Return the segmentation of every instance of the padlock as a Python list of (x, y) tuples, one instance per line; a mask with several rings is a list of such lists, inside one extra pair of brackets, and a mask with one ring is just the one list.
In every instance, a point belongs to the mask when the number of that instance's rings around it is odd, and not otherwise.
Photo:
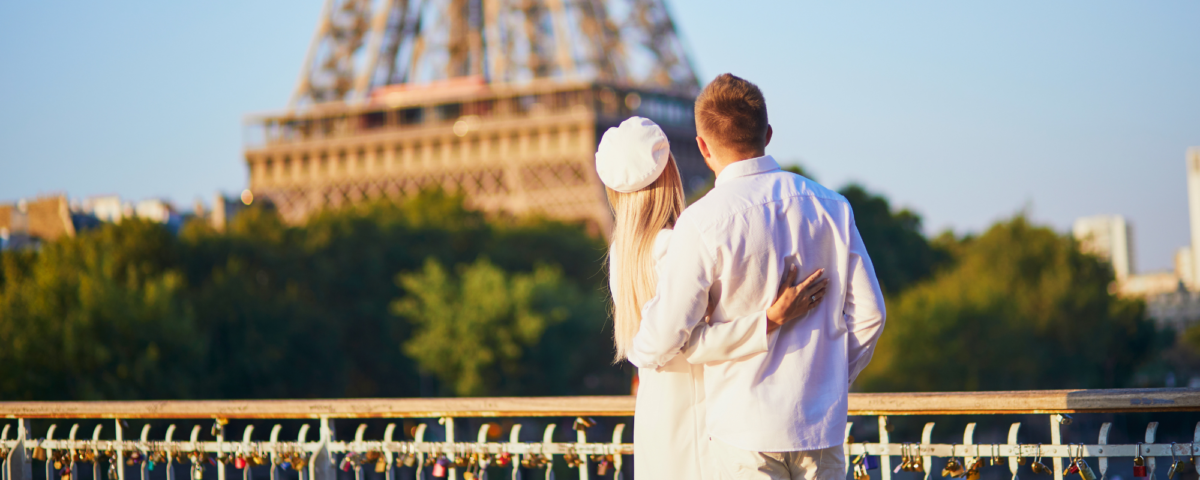
[(878, 457), (870, 456), (865, 456), (863, 460), (863, 465), (866, 470), (875, 470), (879, 468), (879, 464)]
[(497, 458), (496, 462), (497, 466), (502, 467), (506, 467), (510, 465), (512, 459), (512, 455), (507, 452), (502, 452)]
[(450, 460), (444, 456), (440, 456), (435, 462), (433, 466), (432, 473), (433, 476), (439, 478), (443, 478), (447, 476), (447, 468), (450, 464)]
[(962, 466), (956, 458), (950, 458), (947, 463), (942, 472), (942, 477), (961, 477), (965, 472)]
[(234, 467), (237, 469), (242, 469), (246, 468), (247, 464), (247, 460), (241, 456), (239, 456), (234, 459)]
[(1145, 465), (1145, 461), (1143, 457), (1139, 455), (1140, 456), (1135, 457), (1133, 461), (1134, 464), (1133, 469), (1133, 476), (1137, 478), (1143, 478), (1147, 477), (1147, 469)]
[(598, 476), (606, 475), (610, 467), (610, 464), (606, 456), (598, 462), (596, 472)]
[(1184, 461), (1174, 461), (1168, 471), (1167, 476), (1167, 480), (1172, 480), (1177, 473), (1181, 472), (1184, 467)]
[(1079, 472), (1079, 468), (1074, 461), (1070, 461), (1069, 465), (1064, 471), (1063, 476), (1068, 476)]
[(1030, 463), (1031, 469), (1034, 473), (1039, 474), (1046, 474), (1048, 475), (1053, 473), (1052, 470), (1038, 460), (1036, 460)]
[(1089, 465), (1082, 457), (1076, 460), (1081, 478), (1084, 480), (1096, 480), (1097, 478), (1094, 472)]
[(375, 466), (375, 473), (384, 473), (387, 469), (387, 462), (381, 458), (376, 461)]

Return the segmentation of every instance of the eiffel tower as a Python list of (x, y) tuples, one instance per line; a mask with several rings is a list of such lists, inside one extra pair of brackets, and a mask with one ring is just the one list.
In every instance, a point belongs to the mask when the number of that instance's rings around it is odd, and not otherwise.
[(711, 178), (694, 142), (695, 131), (692, 107), (699, 84), (663, 0), (327, 0), (289, 107), (285, 111), (248, 117), (245, 154), (253, 197), (270, 200), (286, 220), (299, 223), (316, 211), (376, 199), (400, 199), (431, 187), (462, 193), (472, 206), (486, 210), (586, 221), (592, 231), (608, 235), (612, 221), (602, 186), (594, 171), (594, 153), (602, 132), (634, 114), (658, 121), (670, 139), (687, 191)]

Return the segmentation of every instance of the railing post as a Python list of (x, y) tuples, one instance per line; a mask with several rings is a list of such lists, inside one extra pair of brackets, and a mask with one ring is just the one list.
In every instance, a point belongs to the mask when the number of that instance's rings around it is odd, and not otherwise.
[(1018, 422), (1011, 424), (1008, 436), (1008, 443), (1010, 446), (1010, 455), (1008, 458), (1008, 463), (1010, 471), (1012, 474), (1012, 480), (1018, 480), (1018, 468), (1019, 466), (1017, 458), (1021, 453), (1019, 450), (1018, 435), (1021, 424)]
[[(614, 472), (613, 476), (614, 480), (621, 480), (622, 477), (623, 457), (620, 451), (620, 445), (623, 439), (623, 432), (625, 427), (624, 423), (617, 425), (614, 429), (612, 442), (614, 451), (614, 459), (613, 464)], [(1200, 424), (1197, 428), (1198, 434), (1196, 435), (1200, 436)]]
[(933, 471), (931, 447), (928, 446), (932, 444), (932, 431), (935, 426), (935, 422), (927, 422), (923, 429), (922, 437), (923, 452), (917, 451), (922, 454), (921, 456), (922, 466), (925, 472), (924, 476), (924, 480), (929, 480), (933, 474)]
[[(174, 467), (173, 469), (174, 455), (171, 455), (169, 451), (166, 455), (166, 465), (165, 470), (166, 480), (175, 480)], [(172, 441), (173, 434), (176, 428), (177, 427), (173, 424), (168, 426), (165, 436), (165, 440), (169, 445)], [(188, 480), (194, 480), (193, 478)]]
[(448, 480), (458, 480), (456, 464), (457, 455), (453, 446), (455, 442), (454, 425), (454, 419), (451, 417), (443, 417), (439, 419), (439, 423), (445, 425), (445, 441), (448, 446), (448, 451), (446, 455), (450, 462), (450, 466), (447, 477)]
[[(1098, 441), (1098, 445), (1107, 445), (1108, 441), (1108, 435), (1112, 425), (1112, 422), (1106, 422), (1102, 424), (1099, 432)], [(1101, 479), (1105, 479), (1108, 468), (1108, 457), (1104, 456), (1100, 456), (1098, 462), (1101, 475)], [(1099, 453), (1103, 453), (1103, 448), (1102, 446)]]
[(217, 419), (216, 437), (217, 449), (216, 456), (217, 480), (226, 480), (226, 466), (223, 460), (225, 451), (224, 438), (224, 423), (221, 419)]
[(100, 453), (97, 446), (99, 442), (103, 424), (97, 424), (93, 432), (93, 452), (96, 458), (92, 463), (93, 469), (93, 480), (103, 479), (102, 473), (100, 469), (100, 460), (99, 462)]
[[(1051, 444), (1057, 446), (1062, 444), (1061, 427), (1064, 417), (1060, 414), (1055, 414), (1050, 416)], [(1063, 480), (1063, 465), (1062, 458), (1058, 456), (1054, 456), (1052, 460), (1054, 480)]]
[(886, 416), (878, 416), (879, 438), (879, 442), (883, 450), (880, 455), (881, 475), (881, 480), (891, 480), (892, 476), (891, 460), (890, 455), (887, 455), (889, 449), (888, 445), (890, 441), (888, 429), (888, 421)]
[(123, 420), (119, 419), (115, 419), (116, 439), (118, 446), (116, 449), (116, 455), (115, 466), (109, 466), (117, 471), (117, 480), (125, 480), (125, 456), (124, 447), (122, 443), (124, 439), (124, 429)]
[[(971, 422), (966, 427), (964, 431), (963, 442), (964, 446), (969, 446), (974, 445), (973, 436), (975, 430), (976, 424), (975, 422)], [(968, 470), (978, 455), (978, 446), (974, 450), (976, 456), (968, 457), (964, 456), (964, 463), (963, 468)]]
[[(243, 438), (242, 445), (239, 449), (241, 454), (244, 458), (250, 455), (252, 433), (254, 429), (254, 425), (247, 425), (243, 433)], [(251, 464), (247, 458), (242, 471), (243, 480), (252, 480), (252, 473)]]
[[(79, 424), (75, 422), (69, 432), (69, 438), (72, 447), (68, 451), (69, 458), (68, 467), (73, 477), (75, 477), (79, 474), (76, 471), (77, 466), (75, 460), (77, 451), (74, 447), (74, 442), (79, 428)], [(168, 477), (168, 480), (173, 480), (172, 478)]]
[(30, 420), (26, 419), (17, 419), (18, 425), (16, 443), (9, 455), (5, 465), (6, 477), (7, 480), (32, 480), (32, 474), (31, 463), (28, 454), (25, 450), (30, 428)]
[[(364, 438), (367, 425), (365, 424), (360, 424), (356, 431), (354, 444), (354, 448), (348, 447), (346, 454), (348, 455), (352, 450), (357, 452), (362, 450), (362, 445)], [(359, 465), (350, 465), (354, 470), (354, 475), (356, 480), (363, 480), (364, 470), (365, 466), (360, 463)]]
[(140, 444), (138, 448), (140, 461), (139, 464), (140, 480), (149, 480), (148, 468), (149, 460), (149, 453), (146, 447), (149, 441), (149, 433), (151, 428), (149, 424), (145, 424), (141, 432), (140, 439)]
[(276, 480), (279, 468), (278, 437), (282, 427), (279, 424), (274, 425), (270, 434), (269, 441), (271, 447), (271, 451), (269, 455), (269, 480)]
[(396, 426), (393, 422), (386, 427), (383, 439), (384, 451), (383, 450), (384, 461), (388, 463), (385, 472), (385, 480), (395, 480), (395, 457), (393, 452), (386, 446), (394, 441), (394, 433)]
[[(511, 427), (509, 438), (510, 450), (517, 451), (516, 447), (519, 445), (519, 437), (522, 426), (520, 423), (516, 423)], [(520, 469), (521, 455), (518, 453), (512, 453), (511, 463), (512, 467), (511, 478), (513, 480), (521, 480)]]
[[(53, 468), (53, 463), (54, 452), (52, 448), (45, 448), (47, 461), (45, 463), (46, 480), (55, 480), (55, 472)], [(57, 425), (52, 423), (47, 433), (46, 438), (46, 442), (52, 441)]]
[(320, 441), (318, 449), (314, 452), (311, 463), (309, 463), (311, 480), (336, 480), (336, 470), (329, 447), (334, 438), (335, 433), (331, 419), (327, 415), (320, 417)]
[[(1154, 444), (1156, 440), (1156, 433), (1158, 426), (1158, 422), (1150, 422), (1147, 427), (1145, 435), (1145, 440), (1146, 444)], [(1147, 480), (1155, 480), (1155, 475), (1156, 461), (1154, 456), (1146, 456), (1146, 465), (1148, 472), (1148, 476)]]
[[(848, 459), (845, 463), (845, 470), (844, 474), (848, 474), (852, 463), (850, 460), (852, 455), (851, 453), (852, 443), (850, 440), (850, 435), (853, 422), (848, 421), (845, 430), (843, 440), (844, 438), (843, 450), (845, 459)], [(864, 450), (863, 455), (867, 455), (865, 444), (864, 445)]]
[[(582, 446), (586, 445), (587, 441), (586, 434), (586, 427), (587, 423), (582, 417), (578, 417), (575, 424), (575, 429), (577, 432), (577, 445)], [(577, 450), (576, 454), (580, 456), (582, 464), (579, 467), (579, 476), (580, 480), (589, 480), (588, 462), (586, 453), (582, 455), (578, 453), (585, 450), (581, 448)]]
[[(307, 434), (310, 428), (310, 424), (304, 423), (301, 427), (298, 433), (297, 440), (298, 448), (303, 451), (307, 442)], [(299, 480), (311, 480), (311, 470), (308, 468), (296, 468)]]
[(543, 443), (540, 449), (547, 458), (549, 462), (546, 468), (546, 474), (545, 478), (548, 480), (553, 480), (553, 453), (550, 451), (552, 446), (553, 439), (553, 435), (557, 425), (554, 423), (550, 423), (546, 428), (543, 435)]

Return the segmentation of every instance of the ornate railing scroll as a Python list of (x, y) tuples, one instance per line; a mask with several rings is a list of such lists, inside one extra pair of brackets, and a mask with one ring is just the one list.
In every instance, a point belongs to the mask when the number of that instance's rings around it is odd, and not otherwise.
[[(551, 475), (550, 462), (568, 465), (580, 479), (618, 477), (632, 452), (625, 423), (598, 422), (593, 418), (633, 416), (634, 397), (545, 397), (511, 398), (95, 402), (0, 402), (0, 414), (11, 420), (0, 429), (3, 480), (31, 480), (33, 467), (44, 468), (48, 480), (68, 480), (86, 467), (96, 480), (162, 479), (156, 468), (166, 470), (166, 480), (177, 480), (181, 469), (193, 480), (229, 480), (230, 475), (241, 475), (244, 480), (279, 480), (297, 475), (300, 480), (335, 480), (340, 470), (362, 480), (369, 469), (389, 480), (410, 479), (418, 470), (422, 478), (477, 479), (490, 476)], [(922, 472), (926, 480), (935, 475), (977, 477), (979, 464), (1006, 465), (1015, 477), (1019, 463), (1049, 461), (1042, 472), (1061, 480), (1076, 466), (1085, 480), (1105, 478), (1112, 457), (1143, 457), (1142, 477), (1152, 480), (1167, 478), (1194, 456), (1200, 456), (1200, 423), (1191, 439), (1158, 439), (1156, 422), (1148, 423), (1142, 444), (1109, 444), (1110, 424), (1101, 425), (1094, 442), (1064, 441), (1060, 426), (1071, 422), (1071, 414), (1118, 412), (1200, 412), (1200, 389), (1154, 389), (1150, 390), (1082, 390), (939, 393), (850, 394), (848, 434), (860, 417), (877, 416), (878, 442), (849, 441), (844, 445), (849, 469), (883, 480), (892, 479), (893, 468)], [(899, 442), (891, 438), (889, 417), (915, 415), (993, 415), (998, 414), (1045, 414), (1051, 431), (1048, 442), (1019, 444), (1020, 422), (1010, 425), (1006, 444), (978, 444), (974, 441), (975, 423), (967, 424), (961, 444), (932, 444), (933, 423), (925, 424), (920, 442)], [(558, 422), (545, 425), (540, 442), (521, 441), (522, 423), (512, 424), (506, 442), (497, 437), (496, 423), (481, 423), (473, 438), (456, 438), (455, 421), (549, 417), (567, 418), (575, 441), (554, 441)], [(352, 439), (336, 438), (333, 422), (339, 419), (437, 419), (412, 425), (411, 431), (399, 432), (395, 423), (388, 424), (379, 438), (368, 438), (366, 424), (359, 425)], [(305, 419), (294, 440), (281, 437), (281, 425), (275, 424), (265, 439), (250, 424), (243, 427), (240, 438), (226, 438), (225, 426), (230, 420)], [(174, 424), (130, 430), (127, 419), (212, 421), (209, 432), (196, 425), (185, 435), (177, 433)], [(101, 420), (88, 435), (75, 422), (64, 435), (57, 421)], [(943, 472), (934, 472), (933, 458), (953, 459)], [(1173, 459), (1165, 474), (1157, 471), (1156, 459)], [(47, 427), (33, 432), (33, 419)]]

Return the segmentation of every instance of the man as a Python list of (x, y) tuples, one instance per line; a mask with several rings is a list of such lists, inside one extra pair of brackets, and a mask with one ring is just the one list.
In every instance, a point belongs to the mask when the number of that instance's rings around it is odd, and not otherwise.
[(666, 257), (659, 262), (656, 297), (643, 306), (643, 320), (628, 358), (639, 367), (659, 368), (680, 351), (713, 299), (712, 323), (762, 311), (770, 305), (786, 269), (797, 265), (800, 279), (821, 268), (829, 281), (825, 301), (802, 318), (764, 336), (768, 351), (731, 362), (705, 364), (704, 371), (710, 451), (722, 479), (839, 479), (845, 476), (844, 438), (849, 385), (868, 363), (885, 321), (883, 298), (872, 264), (856, 228), (852, 209), (844, 197), (804, 177), (786, 172), (764, 151), (772, 136), (764, 98), (757, 85), (727, 73), (709, 83), (695, 102), (698, 147), (716, 176), (715, 187), (679, 217)]

